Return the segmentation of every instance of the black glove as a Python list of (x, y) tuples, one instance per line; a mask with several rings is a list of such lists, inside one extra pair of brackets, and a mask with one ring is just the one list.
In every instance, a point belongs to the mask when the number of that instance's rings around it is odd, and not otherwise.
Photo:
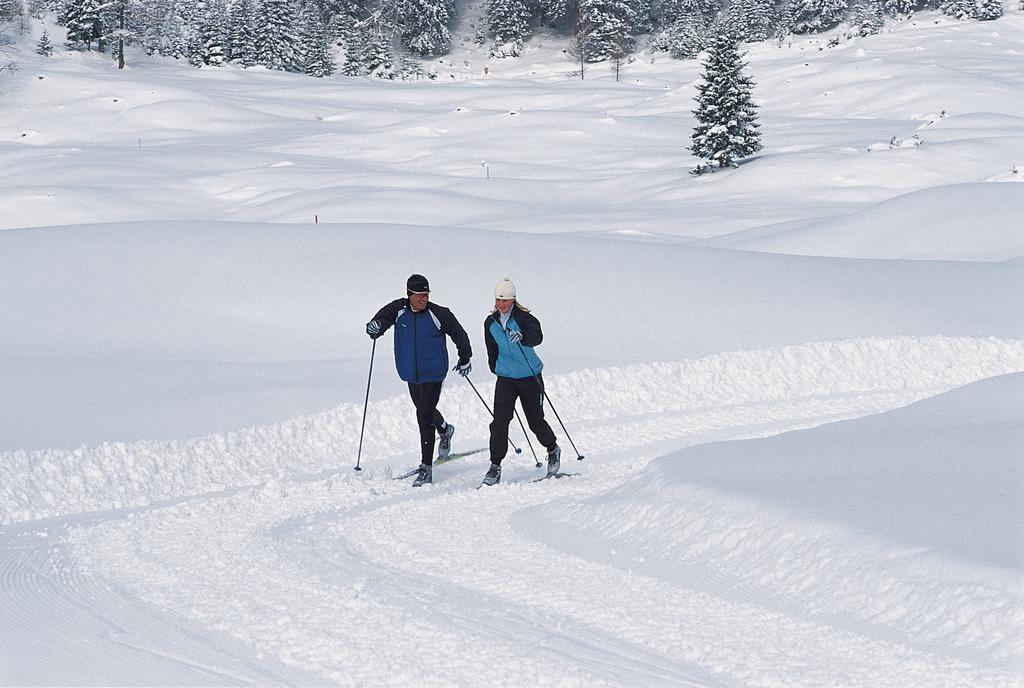
[(366, 324), (366, 332), (371, 339), (375, 339), (382, 335), (382, 331), (379, 321), (373, 320)]
[(464, 378), (468, 377), (472, 369), (470, 361), (466, 360), (465, 362), (459, 361), (453, 369), (455, 371)]

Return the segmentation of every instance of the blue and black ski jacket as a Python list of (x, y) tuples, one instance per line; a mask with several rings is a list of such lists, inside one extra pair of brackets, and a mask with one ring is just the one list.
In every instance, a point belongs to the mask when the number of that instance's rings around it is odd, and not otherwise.
[(431, 302), (423, 311), (415, 312), (411, 309), (407, 297), (393, 301), (381, 308), (373, 318), (380, 323), (382, 333), (391, 327), (395, 327), (394, 341), (395, 363), (400, 378), (404, 381), (414, 383), (438, 382), (443, 381), (448, 371), (449, 360), (445, 336), (450, 337), (456, 346), (460, 363), (468, 362), (473, 354), (469, 337), (452, 312), (447, 308)]
[[(484, 336), (488, 353), (489, 369), (498, 376), (516, 379), (526, 378), (539, 375), (543, 367), (543, 363), (534, 351), (534, 347), (543, 342), (543, 334), (539, 320), (529, 312), (523, 310), (517, 305), (513, 305), (506, 328), (501, 327), (500, 314), (496, 311), (487, 317), (484, 324)], [(521, 342), (513, 343), (508, 338), (509, 330), (519, 330), (522, 334)]]

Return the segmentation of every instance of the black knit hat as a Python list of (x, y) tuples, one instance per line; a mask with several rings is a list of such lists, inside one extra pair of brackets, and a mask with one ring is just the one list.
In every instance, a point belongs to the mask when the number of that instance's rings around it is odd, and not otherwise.
[(419, 274), (412, 274), (407, 281), (407, 292), (412, 293), (430, 293), (430, 288), (427, 278)]

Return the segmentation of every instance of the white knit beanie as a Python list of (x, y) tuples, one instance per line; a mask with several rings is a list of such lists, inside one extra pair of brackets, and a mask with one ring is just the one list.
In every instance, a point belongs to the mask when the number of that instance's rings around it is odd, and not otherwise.
[(516, 299), (516, 291), (515, 286), (509, 277), (505, 276), (497, 284), (495, 288), (495, 298), (505, 300), (512, 299)]

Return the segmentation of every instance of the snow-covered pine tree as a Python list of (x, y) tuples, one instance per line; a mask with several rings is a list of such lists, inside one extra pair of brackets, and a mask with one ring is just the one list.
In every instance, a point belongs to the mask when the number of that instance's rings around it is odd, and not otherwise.
[(691, 59), (704, 49), (712, 33), (709, 28), (718, 10), (717, 4), (711, 9), (710, 0), (658, 0), (652, 4), (652, 15), (663, 28), (655, 37), (652, 46), (655, 50), (663, 50), (669, 52), (675, 59)]
[(66, 18), (66, 28), (67, 34), (65, 44), (69, 49), (79, 49), (84, 46), (86, 50), (91, 50), (93, 42), (99, 42), (102, 35), (101, 8), (98, 0), (69, 0)]
[(629, 27), (630, 33), (635, 36), (641, 34), (648, 34), (654, 29), (653, 14), (653, 0), (626, 0), (627, 4), (631, 6), (629, 14), (633, 17)]
[(630, 53), (633, 48), (633, 39), (631, 35), (631, 28), (636, 22), (632, 4), (626, 0), (579, 0), (579, 13), (580, 17), (578, 31), (579, 46), (584, 62), (597, 62), (615, 58)]
[(255, 27), (256, 33), (256, 51), (257, 63), (273, 70), (283, 70), (288, 71), (296, 69), (296, 36), (294, 31), (295, 13), (289, 0), (262, 0), (256, 15)]
[(699, 53), (705, 49), (711, 38), (712, 34), (705, 18), (698, 15), (681, 15), (666, 30), (663, 40), (665, 48), (674, 59), (692, 59), (697, 57)]
[(66, 27), (70, 3), (60, 0), (53, 4), (52, 9), (55, 16), (55, 23), (59, 26)]
[(728, 6), (719, 17), (719, 30), (728, 33), (736, 40), (750, 42), (767, 40), (774, 34), (777, 23), (773, 0), (731, 0)]
[(884, 0), (883, 5), (884, 14), (897, 19), (903, 19), (911, 16), (914, 12), (914, 0)]
[(306, 59), (312, 47), (311, 37), (315, 30), (315, 26), (319, 20), (319, 9), (311, 1), (307, 0), (299, 5), (294, 30), (296, 38), (295, 47), (295, 62), (300, 71), (305, 73)]
[(330, 76), (335, 72), (335, 65), (329, 49), (329, 40), (327, 27), (321, 17), (319, 9), (310, 1), (303, 9), (303, 17), (301, 41), (302, 64), (303, 70), (308, 75), (320, 78)]
[(977, 5), (975, 0), (943, 0), (939, 6), (940, 11), (946, 15), (962, 21), (973, 19), (977, 17)]
[(197, 34), (199, 35), (199, 60), (202, 65), (221, 66), (227, 59), (227, 33), (224, 23), (226, 19), (225, 6), (216, 0), (207, 0), (199, 4), (197, 16), (199, 23)]
[(848, 0), (789, 0), (792, 22), (791, 33), (799, 34), (804, 33), (816, 33), (836, 27), (842, 22), (848, 11)]
[(880, 33), (884, 25), (884, 14), (882, 0), (862, 0), (854, 9), (852, 17), (854, 26), (859, 36), (863, 37)]
[(565, 23), (569, 16), (569, 4), (568, 0), (539, 0), (537, 7), (542, 25), (548, 25), (557, 26)]
[(530, 13), (524, 0), (486, 0), (485, 5), (488, 30), (494, 37), (494, 46), (490, 54), (500, 57), (512, 57), (517, 56), (521, 53), (524, 41), (528, 37), (530, 30), (528, 21)]
[(719, 12), (720, 8), (720, 0), (652, 0), (650, 10), (652, 18), (662, 26), (667, 27), (683, 16), (702, 17), (705, 25), (709, 25)]
[(455, 11), (453, 0), (403, 0), (399, 14), (400, 38), (403, 45), (415, 54), (425, 56), (443, 55), (450, 51), (451, 39), (449, 24), (454, 17)]
[(357, 27), (353, 26), (346, 33), (344, 41), (345, 58), (341, 68), (341, 73), (346, 76), (363, 76), (366, 72), (365, 61), (368, 45), (366, 40), (373, 37), (367, 35)]
[(690, 150), (696, 157), (707, 161), (707, 166), (699, 166), (693, 173), (699, 173), (715, 167), (736, 166), (739, 159), (749, 156), (761, 149), (759, 126), (752, 97), (754, 82), (744, 74), (745, 64), (735, 42), (727, 34), (717, 34), (704, 63), (703, 82), (697, 86), (697, 108), (693, 113), (698, 123), (692, 134)]
[(193, 38), (194, 30), (195, 5), (194, 0), (147, 0), (133, 5), (131, 25), (134, 29), (136, 40), (140, 41), (149, 55), (157, 54), (178, 59), (189, 57), (191, 43), (196, 51), (198, 47), (198, 41)]
[(399, 77), (403, 80), (418, 80), (423, 78), (427, 75), (421, 63), (417, 60), (407, 55), (402, 55), (400, 58)]
[(390, 38), (382, 32), (376, 32), (370, 36), (363, 54), (363, 63), (366, 74), (382, 79), (393, 80), (398, 77), (394, 54), (392, 50)]
[(775, 36), (780, 46), (784, 43), (787, 37), (792, 34), (796, 19), (795, 16), (797, 0), (783, 0), (779, 9), (779, 16), (776, 28)]
[(126, 63), (125, 52), (126, 47), (134, 42), (141, 35), (142, 19), (144, 18), (142, 4), (134, 0), (110, 0), (104, 4), (103, 13), (103, 23), (106, 33), (105, 39), (111, 44), (111, 57), (118, 61), (118, 69), (123, 69)]
[(46, 29), (44, 28), (41, 36), (36, 46), (36, 53), (42, 56), (50, 56), (53, 54), (54, 46), (50, 38)]
[(1004, 15), (1004, 10), (1002, 0), (979, 0), (977, 10), (977, 19), (985, 21), (997, 19)]
[(162, 21), (166, 7), (158, 1), (134, 4), (132, 23), (135, 33), (134, 40), (142, 45), (148, 55), (153, 55), (160, 50)]
[(230, 7), (229, 16), (228, 58), (244, 68), (251, 67), (256, 64), (256, 38), (253, 20), (254, 14), (252, 0), (236, 0)]

